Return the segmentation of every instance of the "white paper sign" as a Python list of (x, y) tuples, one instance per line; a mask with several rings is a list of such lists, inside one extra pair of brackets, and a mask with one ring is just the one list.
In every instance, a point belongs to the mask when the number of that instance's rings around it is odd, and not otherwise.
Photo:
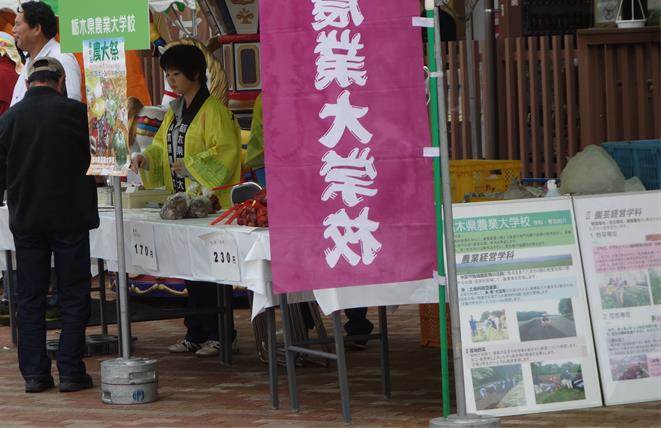
[(153, 225), (147, 223), (137, 222), (130, 223), (131, 230), (131, 243), (130, 252), (132, 265), (141, 267), (153, 271), (157, 271), (158, 267)]
[(567, 198), (555, 198), (479, 204), (455, 204), (454, 230), (460, 310), (460, 323), (467, 408), (468, 412), (499, 416), (601, 406), (601, 396), (581, 264), (574, 224), (571, 200)]
[(605, 402), (609, 405), (661, 400), (661, 191), (640, 193), (576, 197), (574, 202), (593, 326)]
[(220, 232), (209, 235), (205, 240), (207, 244), (209, 258), (211, 265), (211, 273), (215, 280), (222, 282), (223, 280), (230, 281), (241, 281), (240, 263), (237, 243), (232, 235)]

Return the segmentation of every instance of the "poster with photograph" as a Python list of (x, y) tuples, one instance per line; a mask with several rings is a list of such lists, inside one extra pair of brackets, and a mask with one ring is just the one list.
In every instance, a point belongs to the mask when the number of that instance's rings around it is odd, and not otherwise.
[(575, 198), (575, 211), (596, 343), (604, 399), (607, 405), (657, 400), (661, 400), (661, 191), (652, 191), (639, 193), (608, 195)]
[(571, 201), (568, 197), (520, 201), (454, 205), (454, 225), (462, 343), (467, 410), (472, 413), (500, 416), (590, 407), (601, 405), (600, 389)]
[(85, 41), (83, 53), (85, 69), (85, 79), (88, 119), (92, 157), (88, 175), (111, 176), (126, 176), (129, 164), (127, 94), (126, 65), (123, 39), (97, 39)]

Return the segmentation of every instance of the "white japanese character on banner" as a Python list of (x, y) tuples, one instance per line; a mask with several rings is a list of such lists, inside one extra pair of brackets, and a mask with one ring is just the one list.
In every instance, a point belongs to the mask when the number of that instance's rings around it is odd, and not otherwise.
[(119, 22), (118, 18), (115, 16), (113, 16), (111, 20), (111, 25), (112, 23), (111, 30), (112, 33), (119, 32), (118, 22)]
[(364, 117), (369, 111), (369, 107), (360, 107), (351, 105), (349, 98), (350, 92), (345, 90), (337, 97), (337, 104), (325, 104), (318, 115), (322, 120), (330, 117), (334, 118), (332, 126), (329, 129), (319, 140), (320, 143), (329, 148), (334, 148), (339, 142), (347, 129), (361, 144), (366, 144), (371, 141), (373, 134), (366, 130), (358, 120)]
[(95, 33), (98, 34), (103, 34), (102, 18), (100, 17), (96, 17), (94, 21)]
[(119, 31), (123, 33), (124, 32), (126, 31), (127, 27), (127, 19), (125, 15), (121, 15), (119, 18)]
[[(363, 208), (357, 219), (351, 219), (344, 208), (337, 212), (326, 217), (323, 223), (326, 228), (324, 232), (324, 238), (333, 240), (335, 246), (331, 249), (327, 249), (324, 251), (327, 264), (332, 268), (336, 266), (341, 256), (351, 265), (355, 266), (362, 260), (363, 264), (368, 265), (372, 263), (383, 245), (374, 238), (373, 233), (379, 229), (379, 223), (368, 219), (369, 212), (369, 208)], [(361, 253), (359, 257), (348, 245), (357, 245), (360, 244)]]
[(86, 22), (87, 30), (89, 34), (95, 34), (94, 19), (94, 18), (89, 17)]
[(71, 26), (72, 36), (77, 36), (80, 34), (79, 29), (80, 29), (78, 19), (72, 19), (71, 22)]
[(323, 32), (318, 35), (317, 42), (314, 53), (319, 55), (316, 61), (317, 73), (315, 79), (315, 89), (322, 90), (329, 86), (331, 82), (335, 80), (340, 87), (345, 88), (354, 83), (360, 86), (365, 86), (367, 79), (367, 74), (364, 63), (365, 57), (358, 55), (358, 51), (365, 46), (360, 42), (361, 34), (356, 34), (351, 38), (351, 30), (345, 30), (341, 33), (339, 41), (337, 37), (337, 30), (333, 30), (328, 33)]
[(136, 19), (135, 15), (129, 15), (127, 18), (127, 22), (128, 32), (135, 32), (136, 30), (135, 26), (136, 24)]
[(374, 164), (374, 158), (369, 156), (370, 152), (369, 148), (361, 150), (359, 154), (359, 149), (356, 148), (350, 151), (348, 158), (344, 158), (340, 156), (334, 151), (330, 151), (323, 156), (322, 160), (324, 163), (320, 171), (320, 175), (325, 177), (325, 182), (330, 183), (323, 192), (322, 199), (324, 201), (335, 198), (338, 192), (341, 193), (344, 204), (350, 207), (354, 207), (363, 200), (363, 196), (373, 196), (377, 194), (379, 190), (367, 188), (373, 184), (377, 174)]
[(102, 20), (102, 24), (103, 32), (104, 34), (109, 33), (111, 33), (111, 24), (110, 17), (106, 16), (104, 16)]
[(359, 26), (363, 22), (364, 18), (359, 8), (358, 0), (311, 0), (314, 5), (313, 12), (315, 22), (312, 24), (313, 30), (318, 31), (329, 26), (337, 28), (346, 28), (351, 20), (355, 26)]
[(78, 35), (84, 35), (89, 34), (87, 27), (87, 22), (85, 19), (81, 19), (79, 21), (78, 19), (79, 29)]

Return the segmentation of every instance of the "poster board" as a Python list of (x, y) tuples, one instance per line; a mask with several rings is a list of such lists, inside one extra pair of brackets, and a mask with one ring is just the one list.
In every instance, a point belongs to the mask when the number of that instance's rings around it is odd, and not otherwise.
[(596, 196), (576, 197), (574, 203), (584, 268), (605, 403), (609, 405), (657, 400), (661, 400), (661, 191)]
[(129, 164), (127, 92), (126, 65), (123, 39), (106, 39), (102, 40), (85, 40), (83, 54), (85, 69), (86, 94), (88, 115), (88, 126), (90, 135), (91, 161), (87, 174), (102, 176), (126, 176)]
[(471, 413), (499, 416), (601, 406), (600, 389), (571, 200), (566, 197), (474, 204), (455, 204), (454, 209), (454, 222), (460, 318), (467, 410)]

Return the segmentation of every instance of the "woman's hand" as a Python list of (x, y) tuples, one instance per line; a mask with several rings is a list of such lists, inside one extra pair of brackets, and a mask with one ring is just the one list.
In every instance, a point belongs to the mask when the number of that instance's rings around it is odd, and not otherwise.
[(178, 176), (183, 177), (189, 177), (190, 175), (184, 164), (183, 160), (181, 159), (177, 159), (173, 164), (171, 168)]
[(142, 154), (138, 153), (133, 154), (131, 160), (130, 168), (134, 173), (138, 174), (140, 169), (145, 168), (147, 161), (146, 157)]

